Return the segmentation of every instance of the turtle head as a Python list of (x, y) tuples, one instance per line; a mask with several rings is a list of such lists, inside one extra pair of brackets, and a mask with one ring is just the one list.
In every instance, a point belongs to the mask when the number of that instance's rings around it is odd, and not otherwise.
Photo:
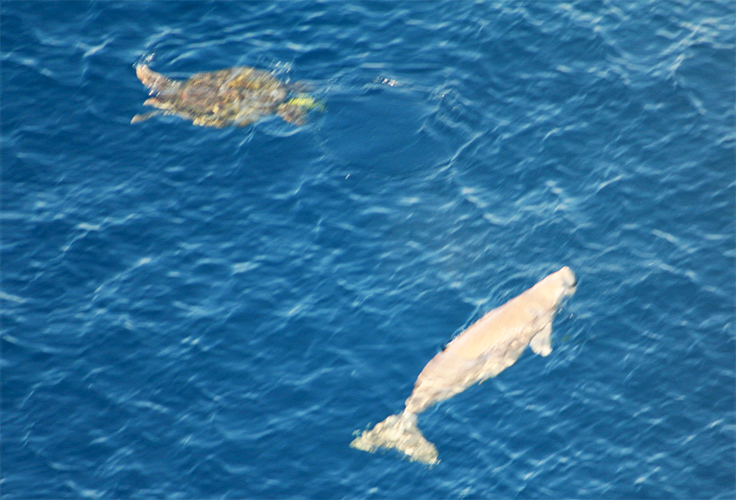
[(316, 100), (312, 97), (307, 94), (301, 94), (297, 96), (292, 98), (284, 104), (288, 106), (293, 106), (302, 108), (305, 110), (310, 110), (315, 109), (321, 112), (325, 110), (324, 104)]

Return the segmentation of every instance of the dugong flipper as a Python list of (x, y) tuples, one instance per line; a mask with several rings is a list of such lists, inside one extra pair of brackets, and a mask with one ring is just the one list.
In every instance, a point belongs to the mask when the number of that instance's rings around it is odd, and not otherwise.
[(570, 268), (563, 267), (513, 299), (486, 314), (449, 343), (444, 350), (431, 359), (418, 376), (413, 392), (405, 402), (405, 410), (400, 414), (390, 416), (369, 431), (365, 431), (351, 442), (351, 447), (371, 452), (379, 448), (394, 448), (406, 454), (411, 460), (431, 464), (438, 463), (438, 454), (435, 446), (423, 437), (417, 425), (417, 415), (438, 402), (449, 398), (474, 384), (495, 376), (516, 362), (528, 344), (535, 353), (545, 356), (551, 353), (550, 339), (552, 322), (562, 299), (573, 294), (576, 288), (576, 277)]

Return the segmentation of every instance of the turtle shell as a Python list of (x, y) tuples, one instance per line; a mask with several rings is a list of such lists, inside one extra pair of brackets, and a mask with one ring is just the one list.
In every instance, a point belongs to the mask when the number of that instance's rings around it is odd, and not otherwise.
[(167, 114), (176, 115), (191, 121), (196, 125), (212, 127), (246, 126), (267, 115), (277, 114), (290, 123), (303, 125), (306, 114), (306, 107), (286, 102), (290, 89), (269, 72), (249, 67), (237, 67), (211, 72), (198, 73), (186, 80), (174, 80), (153, 71), (146, 65), (139, 65), (136, 69), (136, 74), (143, 84), (151, 89), (152, 97), (146, 100), (143, 104), (155, 107), (162, 111), (134, 116), (132, 123), (142, 121), (156, 114)]

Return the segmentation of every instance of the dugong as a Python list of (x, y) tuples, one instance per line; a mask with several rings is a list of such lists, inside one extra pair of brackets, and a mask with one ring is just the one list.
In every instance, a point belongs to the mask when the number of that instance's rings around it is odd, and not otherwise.
[(410, 460), (430, 464), (438, 463), (438, 453), (435, 446), (424, 438), (417, 425), (417, 415), (435, 404), (463, 391), (474, 384), (495, 376), (516, 362), (528, 344), (537, 355), (546, 356), (552, 352), (550, 341), (553, 319), (563, 299), (574, 294), (576, 287), (576, 278), (570, 267), (563, 267), (521, 294), (487, 313), (450, 342), (446, 347), (428, 362), (419, 375), (402, 413), (390, 416), (370, 430), (366, 430), (351, 442), (350, 447), (374, 453), (379, 448), (389, 449), (394, 448), (404, 453)]

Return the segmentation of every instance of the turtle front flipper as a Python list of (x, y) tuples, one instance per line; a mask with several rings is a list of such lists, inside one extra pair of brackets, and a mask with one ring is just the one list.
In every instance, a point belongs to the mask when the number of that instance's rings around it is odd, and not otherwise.
[(181, 83), (168, 78), (163, 75), (153, 71), (146, 65), (140, 65), (136, 67), (136, 75), (145, 86), (158, 93), (171, 92), (177, 91), (180, 87)]

